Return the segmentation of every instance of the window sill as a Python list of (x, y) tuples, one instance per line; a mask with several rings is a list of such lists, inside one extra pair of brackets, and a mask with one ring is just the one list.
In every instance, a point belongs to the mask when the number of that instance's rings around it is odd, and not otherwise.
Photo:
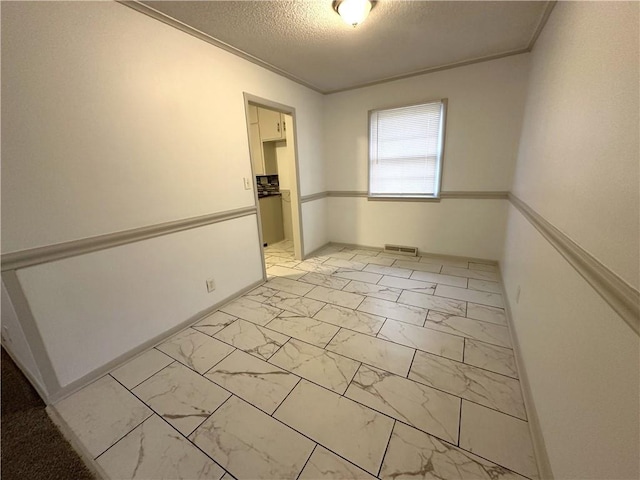
[(400, 195), (396, 196), (390, 195), (374, 195), (368, 194), (367, 198), (369, 202), (370, 201), (388, 201), (421, 202), (440, 202), (441, 198), (438, 196), (410, 196)]

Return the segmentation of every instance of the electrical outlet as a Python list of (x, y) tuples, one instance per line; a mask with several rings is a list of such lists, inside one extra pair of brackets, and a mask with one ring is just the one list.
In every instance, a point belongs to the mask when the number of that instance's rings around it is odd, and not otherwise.
[(251, 188), (251, 182), (250, 178), (244, 177), (244, 186), (245, 190), (250, 190)]
[(216, 287), (214, 279), (207, 279), (206, 282), (207, 292), (210, 293), (214, 291)]
[(517, 287), (516, 298), (516, 303), (520, 303), (519, 302), (521, 291), (521, 287), (519, 286)]

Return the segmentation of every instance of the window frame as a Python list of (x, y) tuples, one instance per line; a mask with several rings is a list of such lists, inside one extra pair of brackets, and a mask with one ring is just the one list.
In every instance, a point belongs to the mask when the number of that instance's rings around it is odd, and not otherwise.
[[(438, 99), (418, 102), (409, 104), (381, 107), (372, 109), (368, 111), (367, 138), (367, 200), (373, 200), (418, 201), (434, 201), (439, 202), (441, 197), (442, 176), (443, 174), (446, 137), (446, 127), (448, 103), (448, 98)], [(440, 133), (440, 137), (441, 147), (437, 165), (436, 191), (433, 195), (427, 194), (420, 195), (412, 194), (402, 194), (398, 195), (388, 194), (372, 194), (371, 189), (371, 132), (372, 126), (371, 121), (372, 115), (376, 112), (405, 108), (423, 105), (431, 104), (439, 102), (442, 106), (442, 114), (441, 119), (442, 129)]]

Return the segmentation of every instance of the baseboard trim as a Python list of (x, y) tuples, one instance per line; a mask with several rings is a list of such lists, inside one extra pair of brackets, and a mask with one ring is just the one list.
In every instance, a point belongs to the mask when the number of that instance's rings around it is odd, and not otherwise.
[(505, 287), (501, 265), (497, 261), (499, 280), (503, 297), (508, 328), (513, 348), (521, 390), (527, 414), (527, 418), (538, 470), (540, 480), (553, 480), (553, 474), (539, 420), (526, 370), (513, 320), (512, 312)]
[[(425, 252), (419, 249), (418, 256), (427, 256), (431, 258), (447, 260), (465, 261), (477, 263), (482, 263), (490, 265), (498, 265), (497, 260), (476, 257), (472, 257), (451, 255)], [(305, 257), (305, 259), (310, 257), (327, 247), (332, 246), (356, 249), (369, 250), (377, 252), (382, 252), (384, 247), (376, 246), (368, 246), (364, 245), (330, 241)], [(413, 257), (407, 256), (408, 259)]]
[(40, 247), (2, 254), (1, 259), (1, 271), (14, 270), (71, 257), (149, 239), (160, 236), (200, 227), (238, 218), (258, 213), (256, 206), (242, 208), (168, 222), (102, 235)]
[(265, 283), (264, 279), (260, 279), (237, 292), (227, 297), (213, 305), (197, 313), (186, 320), (166, 331), (158, 335), (129, 351), (117, 357), (111, 361), (78, 379), (51, 395), (46, 400), (49, 405), (55, 404), (71, 395), (93, 382), (108, 374), (125, 363), (131, 360), (163, 342), (180, 331), (189, 327), (233, 300)]
[(640, 337), (640, 292), (630, 285), (561, 231), (544, 218), (518, 197), (510, 193), (509, 198), (511, 203), (530, 223), (592, 287), (613, 309), (629, 326)]

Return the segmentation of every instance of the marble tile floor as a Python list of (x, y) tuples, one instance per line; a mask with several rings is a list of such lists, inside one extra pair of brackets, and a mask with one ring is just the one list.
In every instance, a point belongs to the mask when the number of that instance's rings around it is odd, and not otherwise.
[(268, 281), (55, 405), (57, 411), (109, 478), (242, 479), (385, 479), (408, 478), (469, 479), (537, 479), (538, 473), (495, 265), (432, 256), (406, 257), (373, 250), (330, 246), (301, 263), (294, 258), (291, 241), (265, 247)]

